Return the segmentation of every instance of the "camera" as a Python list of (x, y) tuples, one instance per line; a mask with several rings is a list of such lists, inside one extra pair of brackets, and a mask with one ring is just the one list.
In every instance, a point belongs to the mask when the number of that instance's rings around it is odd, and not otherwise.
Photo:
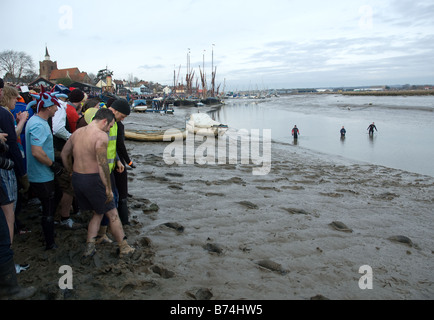
[[(1, 140), (0, 141), (0, 167), (1, 169), (10, 170), (14, 168), (14, 163), (12, 160), (2, 156), (2, 154), (6, 153), (9, 149), (8, 145)], [(1, 129), (0, 128), (0, 133), (4, 132)]]
[(11, 160), (7, 158), (0, 156), (0, 167), (1, 169), (10, 170), (14, 168), (14, 162)]

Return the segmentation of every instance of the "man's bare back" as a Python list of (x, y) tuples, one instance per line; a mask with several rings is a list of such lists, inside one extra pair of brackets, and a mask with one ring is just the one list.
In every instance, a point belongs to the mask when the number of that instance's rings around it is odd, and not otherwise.
[(72, 152), (74, 158), (73, 167), (74, 172), (85, 174), (92, 173), (98, 173), (99, 169), (98, 154), (103, 155), (106, 160), (106, 155), (108, 143), (108, 134), (91, 123), (87, 126), (80, 128), (71, 136)]
[(66, 170), (72, 173), (72, 171), (81, 174), (90, 174), (99, 173), (102, 180), (107, 189), (107, 193), (111, 193), (110, 180), (110, 175), (107, 156), (108, 138), (108, 133), (113, 125), (114, 123), (114, 116), (112, 121), (108, 124), (107, 119), (94, 120), (87, 126), (77, 129), (68, 140), (62, 150), (61, 155), (64, 166)]

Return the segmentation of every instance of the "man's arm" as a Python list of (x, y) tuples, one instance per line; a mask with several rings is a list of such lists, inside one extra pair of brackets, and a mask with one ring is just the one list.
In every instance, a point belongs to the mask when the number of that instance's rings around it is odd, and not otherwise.
[(53, 133), (55, 136), (64, 140), (68, 140), (70, 138), (71, 134), (65, 127), (66, 123), (66, 112), (64, 108), (60, 106), (52, 118), (52, 127)]
[(53, 162), (47, 155), (41, 146), (32, 145), (31, 148), (31, 152), (34, 157), (41, 163), (49, 167), (51, 166)]
[(73, 169), (73, 165), (72, 161), (73, 157), (72, 158), (73, 152), (72, 154), (73, 149), (72, 138), (70, 139), (68, 139), (62, 150), (61, 155), (63, 165), (67, 172), (71, 173)]

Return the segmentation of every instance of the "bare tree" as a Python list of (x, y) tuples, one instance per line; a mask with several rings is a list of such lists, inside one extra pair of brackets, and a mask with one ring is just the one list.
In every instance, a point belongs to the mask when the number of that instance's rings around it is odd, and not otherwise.
[(134, 80), (134, 78), (133, 73), (129, 73), (128, 76), (128, 80), (127, 80), (130, 86), (133, 84)]
[(95, 84), (99, 81), (98, 80), (95, 74), (93, 73), (89, 73), (88, 75), (91, 80), (91, 84)]
[(24, 75), (29, 73), (29, 71), (33, 71), (34, 67), (33, 61), (30, 55), (29, 55), (24, 52), (19, 52), (11, 50), (5, 50), (0, 53), (0, 70), (2, 70), (7, 74), (13, 77), (15, 81), (20, 81)]
[(38, 78), (38, 74), (32, 70), (28, 69), (30, 70), (25, 71), (25, 72), (21, 79), (23, 83), (30, 83)]

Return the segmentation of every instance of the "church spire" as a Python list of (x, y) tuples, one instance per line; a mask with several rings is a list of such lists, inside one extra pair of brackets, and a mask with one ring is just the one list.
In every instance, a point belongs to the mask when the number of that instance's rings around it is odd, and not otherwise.
[(45, 60), (50, 60), (50, 56), (48, 52), (47, 45), (46, 47)]

